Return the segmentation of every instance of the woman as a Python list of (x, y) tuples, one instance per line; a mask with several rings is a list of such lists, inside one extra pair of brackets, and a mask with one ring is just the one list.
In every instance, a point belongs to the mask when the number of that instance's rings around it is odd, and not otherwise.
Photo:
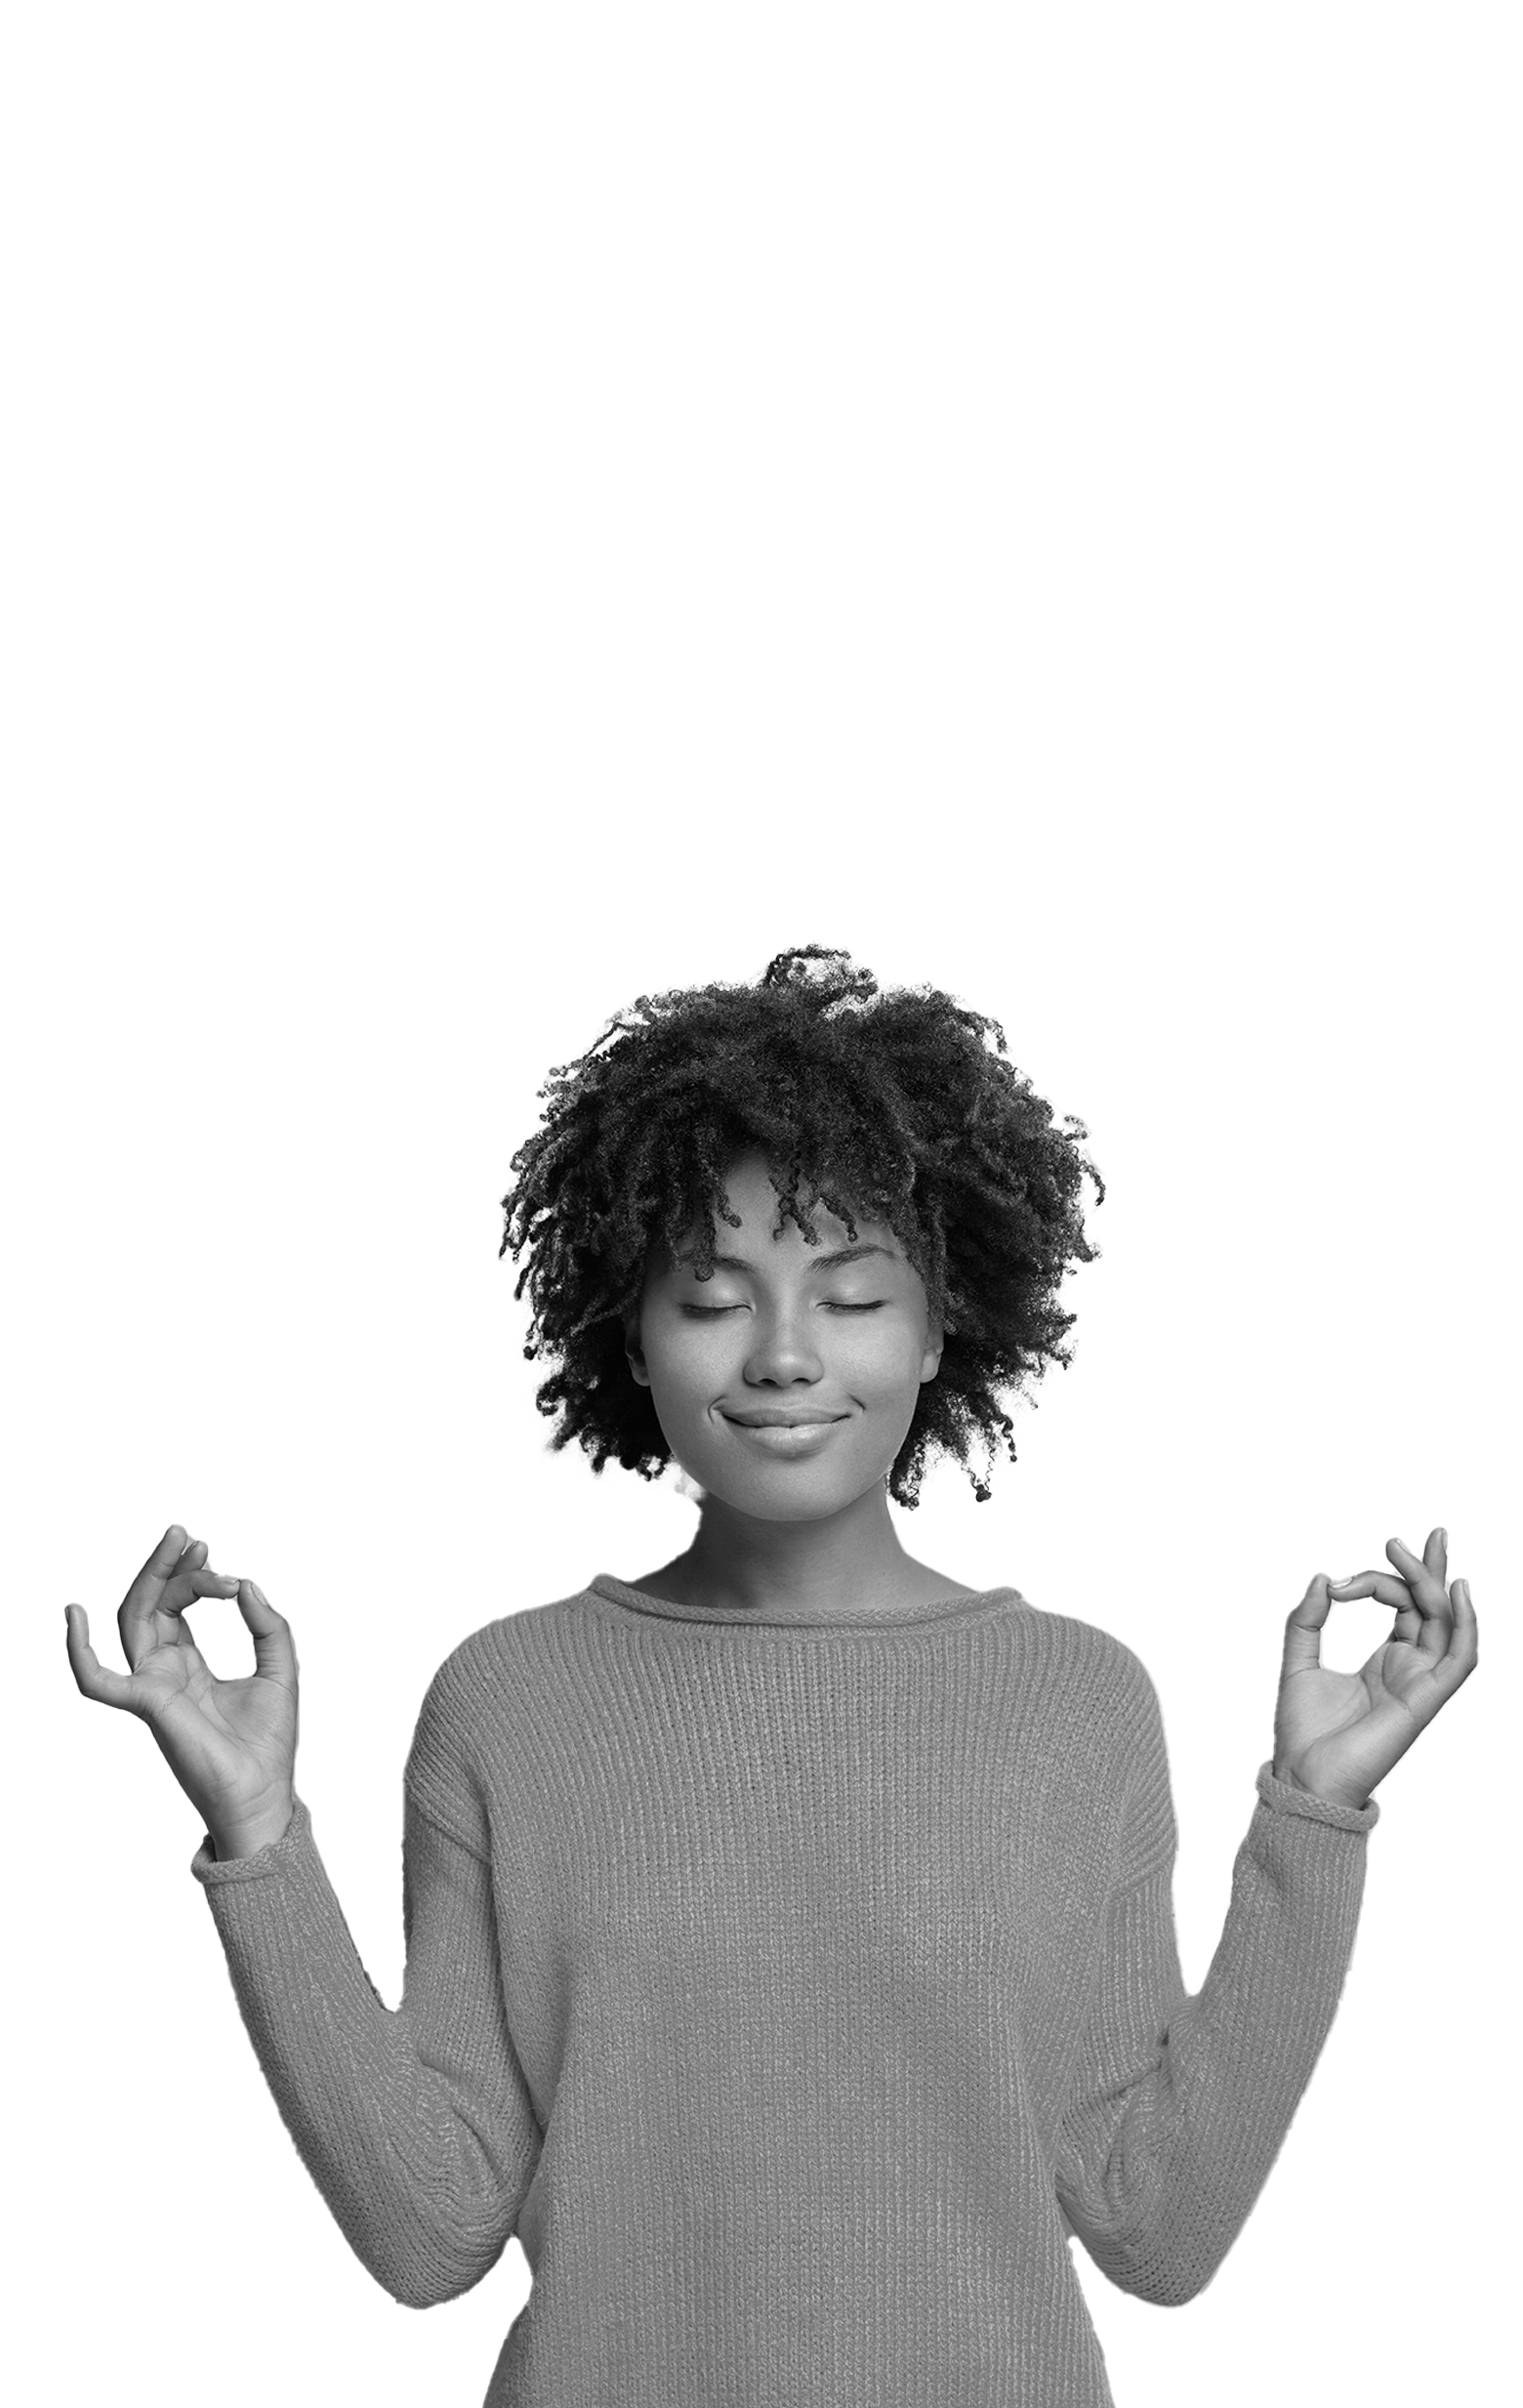
[[(1067, 2240), (1138, 2298), (1177, 2304), (1211, 2280), (1258, 2195), (1331, 2026), (1355, 1935), (1375, 1787), (1476, 1663), (1476, 1621), (1464, 1582), (1446, 1592), (1445, 1533), (1343, 1583), (1316, 1574), (1289, 1620), (1274, 1735), (1205, 1986), (1183, 1993), (1171, 1903), (1176, 1833), (1158, 1699), (1139, 1658), (1105, 1631), (935, 1570), (903, 1550), (887, 1503), (914, 1508), (926, 1456), (1013, 1440), (998, 1397), (1066, 1359), (1057, 1289), (1070, 1264), (1094, 1258), (1080, 1222), (1083, 1124), (1062, 1124), (1006, 1061), (1003, 1030), (934, 989), (885, 993), (844, 956), (810, 946), (776, 958), (759, 984), (648, 997), (549, 1084), (544, 1125), (515, 1155), (503, 1247), (527, 1252), (537, 1336), (561, 1366), (537, 1392), (556, 1436), (650, 1478), (675, 1460), (701, 1500), (692, 1545), (633, 1581), (611, 1576), (473, 1632), (442, 1663), (424, 1700), (404, 1778), (404, 1998), (389, 2012), (360, 1964), (294, 1786), (298, 1673), (289, 1626), (253, 1583), (217, 1575), (176, 1524), (134, 1581), (118, 1619), (130, 1675), (100, 1666), (80, 1607), (68, 1608), (70, 1663), (85, 1694), (142, 1715), (207, 1825), (190, 1869), (205, 1888), (248, 2031), (296, 2145), (356, 2254), (397, 2301), (422, 2307), (472, 2288), (517, 2234), (534, 2279), (492, 2375), (486, 2408), (795, 2401), (1097, 2407), (1112, 2396)], [(184, 1619), (194, 1598), (235, 1592), (256, 1644), (251, 1680), (214, 1681)], [(1318, 1665), (1332, 1592), (1393, 1605), (1393, 1634), (1356, 1677)]]

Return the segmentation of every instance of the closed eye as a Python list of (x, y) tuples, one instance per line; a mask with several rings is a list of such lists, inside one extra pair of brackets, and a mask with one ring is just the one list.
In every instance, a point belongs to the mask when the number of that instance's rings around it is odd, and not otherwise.
[[(866, 1312), (882, 1308), (887, 1300), (880, 1300), (867, 1304), (850, 1304), (827, 1302), (824, 1308), (848, 1312)], [(709, 1308), (684, 1304), (680, 1308), (689, 1316), (710, 1317), (745, 1308), (739, 1305), (718, 1308)]]

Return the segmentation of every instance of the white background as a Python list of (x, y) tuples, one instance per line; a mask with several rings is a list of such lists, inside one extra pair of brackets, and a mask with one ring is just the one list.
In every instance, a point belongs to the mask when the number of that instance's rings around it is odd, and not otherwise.
[[(1179, 2313), (1125, 2298), (1074, 2248), (1121, 2408), (1501, 2401), (1515, 2165), (1514, 1616), (1517, 894), (1500, 846), (1517, 798), (1517, 20), (1504, 6), (1013, 6), (77, 7), (14, 8), (4, 29), (6, 859), (6, 1521), (13, 2352), (36, 2352), (30, 2399), (474, 2404), (527, 2283), (516, 2243), (477, 2291), (425, 2317), (391, 2303), (347, 2249), (265, 2091), (190, 1861), (201, 1826), (141, 1723), (81, 1698), (64, 1656), (63, 1604), (80, 1600), (107, 1663), (126, 1582), (174, 1518), (289, 1615), (303, 1668), (299, 1787), (365, 1965), (391, 2005), (401, 1992), (400, 1768), (430, 1674), (468, 1630), (685, 1545), (690, 1503), (546, 1443), (499, 1208), (545, 1079), (642, 992), (759, 976), (775, 951), (815, 941), (991, 1014), (1053, 1110), (1080, 1114), (1109, 1191), (1064, 1301), (1079, 1313), (1072, 1369), (1049, 1374), (984, 1506), (944, 1463), (899, 1530), (923, 1560), (1115, 1631), (1144, 1657), (1163, 1700), (1181, 1838), (1175, 1903), (1187, 1985), (1205, 1980), (1271, 1734), (1285, 1619), (1314, 1570), (1344, 1574), (1444, 1522), (1480, 1614), (1482, 1666), (1386, 1780), (1344, 2002), (1264, 2195), (1209, 2290)], [(1351, 1669), (1389, 1628), (1369, 1602), (1335, 1609), (1327, 1657)], [(233, 1605), (193, 1618), (219, 1672), (251, 1662)]]

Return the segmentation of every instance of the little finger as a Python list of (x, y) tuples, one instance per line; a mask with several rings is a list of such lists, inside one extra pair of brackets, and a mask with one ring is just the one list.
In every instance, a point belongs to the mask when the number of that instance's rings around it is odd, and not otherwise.
[(69, 1662), (81, 1693), (97, 1701), (119, 1707), (132, 1708), (134, 1684), (129, 1678), (101, 1663), (90, 1641), (87, 1611), (76, 1602), (65, 1605), (66, 1646)]

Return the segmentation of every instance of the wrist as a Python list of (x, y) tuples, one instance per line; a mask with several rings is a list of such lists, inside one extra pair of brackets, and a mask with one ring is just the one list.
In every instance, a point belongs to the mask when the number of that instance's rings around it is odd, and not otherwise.
[(1317, 1797), (1327, 1803), (1361, 1811), (1370, 1804), (1369, 1798), (1357, 1798), (1334, 1791), (1317, 1788), (1303, 1779), (1288, 1766), (1274, 1761), (1271, 1764), (1271, 1776), (1305, 1795)]
[(243, 1823), (208, 1826), (216, 1859), (221, 1861), (251, 1856), (281, 1838), (289, 1826), (294, 1810), (294, 1803), (290, 1806)]

